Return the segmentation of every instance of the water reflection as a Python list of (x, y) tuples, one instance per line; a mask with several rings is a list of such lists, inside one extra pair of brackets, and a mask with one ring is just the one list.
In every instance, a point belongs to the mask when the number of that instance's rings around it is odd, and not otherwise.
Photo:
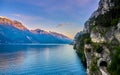
[(0, 45), (0, 74), (7, 74), (11, 75), (18, 74), (36, 74), (53, 74), (57, 73), (58, 74), (64, 74), (64, 73), (69, 75), (70, 74), (81, 75), (86, 75), (86, 74), (85, 70), (78, 57), (72, 48), (72, 46), (66, 45)]
[[(0, 75), (3, 75), (1, 74), (5, 75), (4, 74), (11, 75), (13, 75), (8, 73), (8, 74), (7, 73), (6, 71), (10, 72), (9, 71), (13, 72), (11, 70), (15, 71), (16, 69), (20, 67), (20, 65), (24, 60), (24, 53), (22, 52), (15, 52), (17, 53), (8, 54), (10, 53), (4, 54), (0, 54)], [(16, 66), (17, 66), (17, 67), (16, 68)]]
[(49, 48), (45, 48), (45, 58), (47, 62), (49, 59)]

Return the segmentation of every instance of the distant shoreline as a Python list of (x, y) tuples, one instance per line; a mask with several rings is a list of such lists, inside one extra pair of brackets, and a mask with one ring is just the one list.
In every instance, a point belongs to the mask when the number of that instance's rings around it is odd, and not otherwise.
[(0, 45), (71, 45), (69, 44), (65, 44), (53, 43), (7, 43), (9, 44), (4, 43), (0, 43)]

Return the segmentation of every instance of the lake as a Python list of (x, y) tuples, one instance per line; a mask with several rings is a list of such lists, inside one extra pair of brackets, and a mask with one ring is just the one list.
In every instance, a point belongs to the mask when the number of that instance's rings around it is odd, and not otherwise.
[(57, 45), (51, 45), (47, 44), (49, 45), (0, 45), (0, 75), (86, 75), (86, 71), (82, 64), (80, 59), (77, 55), (75, 51), (73, 50), (73, 46), (65, 44)]

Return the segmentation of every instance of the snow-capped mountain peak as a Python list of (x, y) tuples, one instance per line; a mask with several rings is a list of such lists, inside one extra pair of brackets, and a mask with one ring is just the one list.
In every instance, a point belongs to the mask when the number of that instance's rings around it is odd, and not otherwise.
[(0, 16), (0, 24), (3, 25), (10, 25), (18, 29), (23, 30), (27, 30), (27, 28), (23, 25), (21, 25), (23, 24), (19, 22), (15, 20), (16, 21), (13, 21), (8, 18)]
[(48, 32), (44, 30), (40, 29), (34, 29), (36, 30), (31, 30), (32, 33), (39, 34), (48, 34)]
[[(71, 43), (72, 40), (66, 36), (65, 35), (54, 32), (48, 32), (44, 30), (40, 29), (31, 30), (27, 29), (23, 24), (22, 26), (22, 23), (17, 21), (13, 21), (5, 17), (0, 17), (0, 43)], [(11, 36), (13, 37), (10, 37)]]

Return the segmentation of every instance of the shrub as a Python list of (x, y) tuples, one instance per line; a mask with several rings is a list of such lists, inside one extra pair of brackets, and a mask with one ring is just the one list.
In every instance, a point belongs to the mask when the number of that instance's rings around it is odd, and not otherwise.
[(103, 50), (103, 49), (100, 45), (96, 50), (97, 53), (101, 53)]
[(91, 42), (91, 38), (85, 38), (84, 40), (85, 44), (90, 44)]
[(95, 58), (92, 58), (91, 62), (90, 66), (91, 64), (90, 69), (90, 75), (98, 75), (99, 69), (97, 65), (97, 61), (98, 59), (94, 57)]
[(97, 31), (97, 26), (95, 25), (93, 26), (92, 27), (92, 31), (97, 32), (98, 30)]
[(120, 0), (111, 0), (111, 2), (115, 4), (115, 6), (120, 6)]
[(119, 75), (120, 69), (120, 46), (115, 48), (115, 53), (112, 54), (112, 59), (111, 63), (108, 67), (108, 71), (109, 71), (111, 75)]
[(101, 45), (96, 43), (92, 43), (92, 46), (93, 50), (94, 50), (98, 53), (100, 53), (104, 50), (102, 46)]
[[(79, 49), (77, 49), (77, 52), (80, 57), (82, 62), (83, 62), (83, 63), (86, 68), (86, 60), (84, 52), (84, 47), (85, 41), (83, 40), (88, 39), (90, 39), (90, 34), (86, 33), (87, 34), (83, 34), (79, 36), (77, 40), (80, 41), (76, 44), (79, 44)], [(88, 41), (87, 42), (88, 44)]]
[(118, 19), (112, 19), (111, 24), (112, 25), (117, 25), (118, 21)]
[(104, 26), (105, 27), (109, 27), (110, 26), (111, 18), (109, 14), (110, 13), (104, 13), (106, 14), (102, 14), (98, 16), (95, 20), (96, 25)]
[(120, 19), (120, 13), (119, 15), (120, 11), (120, 6), (115, 6), (117, 7), (112, 7), (109, 9), (110, 10), (105, 13), (98, 16), (95, 20), (95, 24), (98, 25), (105, 27), (108, 27), (117, 25), (117, 24)]

